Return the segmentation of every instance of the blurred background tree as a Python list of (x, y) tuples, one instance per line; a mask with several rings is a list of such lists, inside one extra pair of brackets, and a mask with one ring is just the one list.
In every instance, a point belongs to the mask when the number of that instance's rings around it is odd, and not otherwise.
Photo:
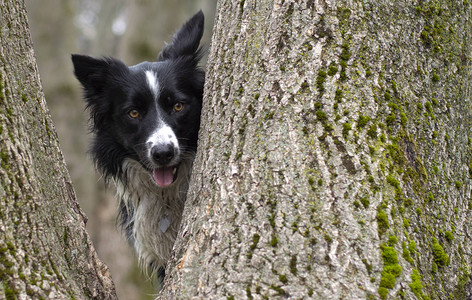
[(151, 61), (156, 59), (158, 53), (163, 47), (165, 42), (170, 42), (172, 35), (186, 20), (201, 8), (205, 14), (206, 29), (202, 42), (208, 50), (217, 0), (58, 0), (25, 0), (44, 92), (59, 136), (60, 142), (76, 192), (79, 202), (89, 219), (87, 228), (101, 259), (109, 266), (120, 299), (152, 299), (154, 291), (144, 275), (140, 273), (133, 253), (117, 228), (115, 222), (117, 206), (112, 189), (106, 191), (103, 184), (86, 154), (89, 142), (87, 114), (85, 113), (79, 85), (73, 75), (73, 70), (70, 58), (70, 53), (79, 53), (94, 56), (116, 56), (130, 66), (145, 60)]

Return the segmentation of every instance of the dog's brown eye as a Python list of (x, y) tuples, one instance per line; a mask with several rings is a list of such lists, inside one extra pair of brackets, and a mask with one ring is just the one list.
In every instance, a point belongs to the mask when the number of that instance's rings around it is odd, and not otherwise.
[(134, 118), (132, 119), (138, 118), (140, 114), (139, 111), (135, 110), (137, 109), (133, 109), (128, 112), (129, 117)]
[(174, 111), (177, 112), (181, 111), (183, 108), (183, 104), (179, 102), (175, 104), (174, 107)]

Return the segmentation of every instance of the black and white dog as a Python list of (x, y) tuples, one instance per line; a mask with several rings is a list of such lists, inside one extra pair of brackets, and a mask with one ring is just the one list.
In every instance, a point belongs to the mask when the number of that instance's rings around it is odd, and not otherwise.
[(169, 257), (179, 228), (197, 144), (205, 73), (198, 65), (202, 52), (199, 45), (203, 32), (204, 15), (201, 11), (187, 21), (160, 53), (156, 62), (145, 62), (129, 67), (117, 59), (111, 58), (98, 59), (81, 55), (72, 55), (75, 75), (83, 86), (85, 100), (90, 113), (94, 138), (90, 151), (96, 166), (106, 179), (110, 179), (115, 182), (119, 203), (119, 220), (130, 243), (135, 249), (141, 266), (152, 275), (157, 274), (162, 283), (164, 276), (164, 268)]

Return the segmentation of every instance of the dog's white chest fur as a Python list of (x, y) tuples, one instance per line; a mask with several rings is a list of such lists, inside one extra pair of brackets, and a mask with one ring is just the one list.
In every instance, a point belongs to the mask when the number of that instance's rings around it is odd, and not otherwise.
[(125, 206), (128, 214), (127, 223), (122, 226), (130, 228), (130, 234), (129, 238), (135, 249), (140, 264), (144, 270), (151, 266), (154, 270), (160, 267), (164, 267), (171, 253), (174, 242), (180, 225), (192, 163), (192, 159), (187, 159), (182, 162), (179, 168), (179, 175), (176, 181), (170, 186), (166, 188), (160, 188), (153, 181), (149, 173), (137, 162), (133, 160), (126, 160), (123, 165), (126, 184), (120, 180), (115, 179), (117, 194)]

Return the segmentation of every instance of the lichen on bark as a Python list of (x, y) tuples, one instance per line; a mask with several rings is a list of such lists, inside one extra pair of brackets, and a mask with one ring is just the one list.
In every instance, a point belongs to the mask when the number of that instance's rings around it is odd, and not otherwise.
[(2, 16), (0, 23), (0, 221), (0, 298), (12, 299), (69, 298), (91, 298), (112, 299), (116, 298), (113, 285), (106, 266), (98, 259), (85, 229), (85, 217), (78, 206), (69, 176), (58, 143), (56, 134), (42, 92), (27, 22), (23, 1), (1, 1)]
[(469, 164), (472, 158), (470, 89), (471, 83), (471, 3), (458, 1), (233, 1), (219, 1), (210, 55), (198, 155), (182, 228), (162, 298), (170, 295), (260, 298), (283, 296), (299, 299), (309, 296), (322, 299), (409, 298), (463, 298), (470, 292), (471, 258), (471, 185)]

